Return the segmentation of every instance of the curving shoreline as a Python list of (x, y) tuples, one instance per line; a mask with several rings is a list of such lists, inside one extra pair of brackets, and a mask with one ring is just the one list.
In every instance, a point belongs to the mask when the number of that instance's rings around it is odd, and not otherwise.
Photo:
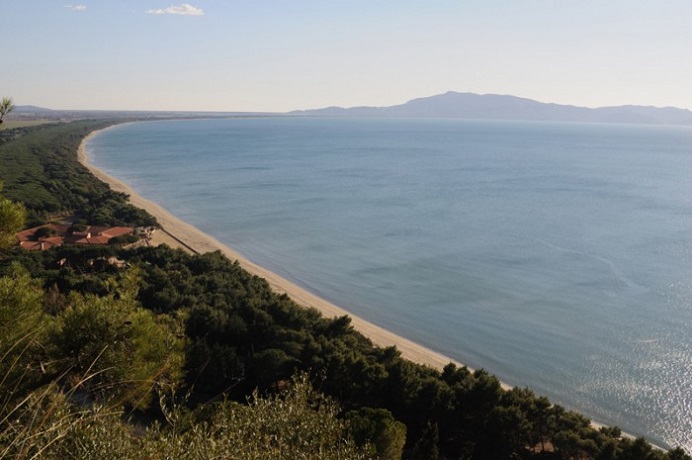
[[(284, 293), (301, 306), (316, 309), (326, 317), (349, 316), (352, 327), (371, 340), (374, 345), (379, 347), (396, 346), (403, 357), (413, 362), (439, 370), (451, 362), (459, 366), (466, 366), (460, 362), (356, 316), (350, 312), (310, 292), (304, 288), (249, 260), (228, 246), (190, 224), (176, 217), (160, 205), (141, 196), (127, 184), (90, 164), (87, 149), (88, 140), (113, 127), (134, 122), (120, 122), (105, 128), (93, 131), (83, 138), (77, 151), (78, 161), (100, 180), (109, 185), (113, 190), (129, 195), (129, 201), (135, 206), (146, 210), (158, 220), (160, 228), (154, 235), (153, 245), (164, 244), (194, 253), (202, 253), (219, 250), (232, 261), (237, 260), (243, 268), (252, 274), (264, 278), (275, 292)], [(598, 429), (615, 425), (594, 420), (589, 415), (591, 428)], [(624, 438), (635, 439), (636, 435), (624, 431), (620, 433)], [(512, 390), (513, 386), (501, 381), (501, 387), (505, 390)], [(668, 450), (661, 445), (648, 440), (655, 449)], [(475, 370), (467, 366), (470, 371)]]
[[(245, 270), (266, 280), (274, 291), (286, 294), (300, 306), (317, 309), (325, 317), (349, 316), (353, 327), (372, 341), (374, 345), (381, 347), (394, 346), (400, 351), (402, 356), (408, 360), (440, 370), (450, 362), (460, 366), (466, 365), (440, 353), (423, 346), (354, 315), (348, 311), (314, 294), (269, 270), (251, 261), (221, 242), (188, 223), (176, 217), (160, 205), (144, 198), (123, 181), (107, 174), (90, 163), (86, 146), (89, 140), (114, 126), (90, 132), (81, 142), (77, 153), (78, 161), (100, 180), (106, 183), (115, 191), (129, 195), (129, 200), (134, 206), (144, 209), (157, 218), (160, 227), (153, 239), (154, 245), (165, 244), (175, 248), (181, 248), (189, 252), (202, 253), (219, 250), (232, 261), (237, 260)], [(591, 426), (595, 429), (609, 426), (591, 419)], [(514, 387), (500, 380), (503, 390), (510, 390)], [(634, 435), (622, 431), (622, 437), (634, 439)], [(656, 449), (665, 450), (660, 446), (652, 444)]]
[[(155, 242), (164, 243), (198, 253), (220, 250), (230, 260), (238, 260), (242, 267), (252, 274), (264, 278), (276, 292), (288, 294), (298, 305), (315, 308), (326, 317), (332, 317), (348, 315), (354, 328), (370, 339), (374, 344), (381, 347), (396, 346), (403, 357), (417, 363), (430, 366), (439, 370), (451, 362), (463, 367), (463, 364), (367, 321), (309, 292), (305, 289), (250, 261), (232, 249), (193, 226), (176, 217), (161, 206), (140, 196), (129, 186), (120, 180), (109, 175), (90, 164), (86, 147), (88, 141), (103, 130), (96, 130), (83, 139), (77, 153), (79, 162), (100, 180), (108, 184), (114, 191), (126, 193), (134, 206), (144, 209), (157, 218), (161, 228)], [(502, 383), (503, 388), (510, 389), (510, 385)], [(159, 235), (162, 230), (165, 235)]]

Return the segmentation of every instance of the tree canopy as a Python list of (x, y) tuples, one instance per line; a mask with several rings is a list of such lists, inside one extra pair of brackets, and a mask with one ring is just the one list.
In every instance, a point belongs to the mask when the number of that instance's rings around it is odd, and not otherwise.
[(111, 190), (109, 186), (95, 178), (77, 159), (77, 150), (83, 138), (91, 131), (102, 128), (114, 123), (114, 121), (103, 120), (99, 121), (78, 121), (67, 124), (50, 124), (0, 131), (0, 179), (5, 185), (4, 193), (6, 198), (23, 204), (27, 211), (28, 224), (32, 226), (39, 226), (52, 216), (73, 214), (92, 225), (121, 226), (147, 226), (156, 224), (156, 220), (145, 211), (129, 204), (127, 195)]

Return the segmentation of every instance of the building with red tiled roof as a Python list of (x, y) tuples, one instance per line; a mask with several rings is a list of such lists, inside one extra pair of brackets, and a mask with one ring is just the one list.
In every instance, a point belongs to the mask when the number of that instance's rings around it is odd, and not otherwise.
[(46, 250), (66, 244), (108, 245), (112, 238), (135, 233), (132, 227), (79, 226), (75, 226), (52, 224), (46, 225), (25, 230), (17, 234), (20, 247), (29, 250)]

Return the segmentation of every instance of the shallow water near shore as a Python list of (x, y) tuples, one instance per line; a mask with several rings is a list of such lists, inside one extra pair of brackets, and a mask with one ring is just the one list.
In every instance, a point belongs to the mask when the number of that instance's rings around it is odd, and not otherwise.
[(475, 368), (486, 368), (507, 383), (530, 388), (597, 420), (663, 445), (680, 445), (692, 449), (692, 129), (679, 127), (430, 120), (264, 118), (137, 123), (114, 127), (89, 140), (88, 151), (94, 165), (132, 185), (140, 193), (259, 264), (362, 317)]

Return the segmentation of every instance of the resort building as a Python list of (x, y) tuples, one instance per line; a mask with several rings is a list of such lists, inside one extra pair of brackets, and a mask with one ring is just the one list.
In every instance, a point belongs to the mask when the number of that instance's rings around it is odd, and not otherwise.
[(114, 238), (135, 233), (132, 227), (115, 227), (67, 225), (48, 224), (46, 225), (25, 230), (17, 234), (20, 247), (29, 250), (47, 250), (65, 244), (106, 245)]

